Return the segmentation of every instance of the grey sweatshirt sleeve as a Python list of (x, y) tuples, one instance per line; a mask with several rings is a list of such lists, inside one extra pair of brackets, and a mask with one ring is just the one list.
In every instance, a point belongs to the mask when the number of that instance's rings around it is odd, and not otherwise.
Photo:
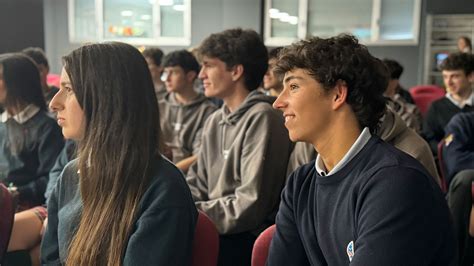
[(61, 265), (60, 260), (59, 254), (58, 231), (58, 192), (59, 188), (55, 186), (49, 196), (48, 205), (48, 218), (47, 227), (43, 236), (41, 243), (41, 265)]
[[(258, 229), (265, 221), (272, 209), (276, 210), (279, 200), (279, 194), (284, 184), (290, 149), (290, 143), (287, 132), (284, 127), (282, 113), (269, 108), (255, 114), (248, 122), (245, 134), (245, 138), (241, 148), (240, 162), (236, 162), (239, 166), (240, 181), (233, 193), (220, 198), (209, 200), (200, 200), (196, 202), (196, 207), (204, 212), (213, 220), (221, 234), (239, 233)], [(202, 184), (200, 188), (206, 188)]]

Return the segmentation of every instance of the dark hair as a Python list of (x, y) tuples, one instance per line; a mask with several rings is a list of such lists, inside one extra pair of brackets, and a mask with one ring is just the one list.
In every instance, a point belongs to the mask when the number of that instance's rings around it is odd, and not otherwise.
[(295, 43), (281, 51), (275, 70), (278, 73), (283, 74), (297, 68), (306, 70), (315, 80), (322, 84), (323, 88), (327, 91), (332, 90), (340, 79), (347, 84), (348, 91), (347, 102), (351, 107), (357, 118), (361, 127), (368, 127), (373, 132), (375, 132), (380, 119), (385, 111), (385, 105), (386, 101), (383, 94), (388, 84), (388, 73), (385, 66), (381, 61), (370, 54), (365, 46), (360, 44), (354, 36), (343, 34), (336, 37), (326, 39), (315, 37)]
[(455, 53), (449, 54), (447, 58), (441, 63), (440, 68), (442, 71), (445, 70), (463, 70), (465, 74), (466, 75), (467, 75), (471, 74), (474, 70), (474, 59), (473, 55), (468, 53), (457, 52)]
[(155, 64), (155, 65), (160, 66), (162, 62), (162, 57), (163, 59), (164, 54), (162, 50), (158, 48), (146, 48), (142, 53), (144, 57), (152, 59)]
[(236, 28), (223, 31), (223, 32), (212, 34), (203, 41), (199, 48), (199, 52), (200, 56), (206, 56), (214, 58), (217, 58), (225, 63), (228, 68), (230, 68), (240, 64), (243, 65), (245, 85), (249, 91), (255, 90), (261, 83), (268, 67), (268, 54), (266, 48), (263, 43), (260, 36), (253, 30), (244, 30), (240, 28)]
[(39, 73), (37, 66), (32, 59), (21, 53), (0, 54), (0, 63), (2, 70), (3, 79), (6, 87), (7, 93), (4, 105), (5, 109), (25, 107), (26, 105), (33, 104), (43, 110), (47, 110), (46, 105), (42, 90)]
[(463, 39), (466, 44), (469, 48), (469, 50), (472, 50), (472, 43), (470, 38), (466, 36), (460, 36), (458, 39), (458, 40)]
[(190, 71), (195, 71), (193, 72), (199, 73), (200, 68), (199, 64), (196, 59), (191, 52), (188, 51), (183, 49), (184, 50), (180, 50), (174, 51), (166, 55), (163, 59), (162, 66), (165, 67), (171, 67), (178, 66), (182, 68), (186, 73)]
[(268, 54), (269, 60), (273, 59), (277, 59), (280, 52), (283, 48), (284, 47), (277, 47), (272, 49), (270, 49)]
[(396, 61), (391, 59), (383, 59), (382, 61), (385, 65), (389, 73), (391, 79), (399, 79), (402, 74), (404, 69), (403, 66)]
[(85, 136), (79, 143), (79, 156), (78, 167), (80, 171), (79, 184), (83, 205), (79, 226), (69, 247), (67, 265), (121, 265), (130, 233), (134, 230), (135, 217), (142, 197), (150, 182), (151, 160), (158, 154), (159, 132), (159, 112), (151, 76), (144, 58), (136, 48), (127, 44), (114, 42), (82, 46), (63, 58), (65, 69), (71, 80), (71, 86), (84, 113), (85, 119)]
[(38, 65), (43, 65), (49, 68), (49, 64), (45, 54), (44, 50), (38, 47), (30, 47), (23, 49), (21, 52), (32, 58), (34, 62)]

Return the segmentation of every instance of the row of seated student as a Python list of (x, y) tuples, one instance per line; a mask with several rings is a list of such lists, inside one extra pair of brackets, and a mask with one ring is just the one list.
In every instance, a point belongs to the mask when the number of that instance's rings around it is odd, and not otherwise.
[[(257, 234), (273, 223), (277, 212), (277, 232), (270, 251), (269, 265), (285, 265), (311, 263), (376, 265), (434, 261), (434, 265), (446, 265), (455, 260), (454, 233), (446, 204), (439, 189), (437, 172), (428, 146), (417, 134), (410, 130), (383, 96), (389, 77), (383, 63), (369, 54), (353, 37), (345, 35), (327, 39), (313, 38), (280, 50), (274, 71), (285, 86), (275, 89), (281, 93), (278, 99), (261, 94), (257, 89), (272, 62), (258, 34), (249, 30), (233, 29), (212, 35), (203, 41), (199, 49), (203, 65), (200, 71), (188, 51), (176, 51), (166, 56), (162, 62), (163, 73), (159, 75), (168, 91), (155, 103), (156, 82), (148, 72), (147, 63), (134, 47), (118, 43), (85, 45), (65, 57), (60, 89), (49, 106), (56, 112), (65, 137), (79, 141), (78, 158), (68, 165), (50, 195), (48, 205), (48, 224), (42, 243), (42, 263), (65, 263), (69, 265), (110, 264), (151, 264), (188, 265), (190, 257), (190, 246), (196, 221), (196, 207), (212, 219), (221, 235), (219, 265), (249, 265), (252, 246)], [(290, 176), (281, 201), (279, 197), (286, 180), (286, 171), (291, 169), (291, 159), (305, 153), (296, 152), (301, 144), (313, 154), (299, 164), (313, 162), (298, 169)], [(197, 74), (203, 82), (205, 96), (222, 99), (225, 105), (216, 111), (202, 95), (191, 90)], [(170, 155), (182, 172), (158, 155), (159, 143), (164, 143), (160, 151), (171, 149)], [(378, 136), (416, 158), (419, 162), (379, 140)], [(187, 153), (177, 150), (178, 144), (187, 145)], [(180, 162), (188, 159), (192, 162), (180, 167)], [(289, 139), (308, 143), (298, 142), (294, 148)], [(400, 245), (416, 247), (399, 250)]]

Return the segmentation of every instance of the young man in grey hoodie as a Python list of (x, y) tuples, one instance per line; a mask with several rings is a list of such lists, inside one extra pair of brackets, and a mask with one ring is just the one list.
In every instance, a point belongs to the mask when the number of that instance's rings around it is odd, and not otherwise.
[(217, 108), (214, 104), (201, 93), (194, 90), (194, 83), (199, 72), (199, 64), (194, 56), (189, 52), (185, 50), (177, 50), (166, 55), (163, 60), (162, 66), (164, 69), (162, 77), (168, 93), (159, 101), (160, 117), (160, 123), (163, 140), (171, 160), (175, 163), (177, 167), (186, 173), (189, 167), (196, 159), (200, 145), (202, 128), (206, 120)]
[(253, 243), (258, 233), (273, 222), (278, 205), (280, 192), (284, 185), (286, 169), (291, 146), (281, 113), (277, 110), (272, 109), (273, 98), (264, 95), (256, 90), (262, 80), (268, 65), (267, 51), (259, 35), (254, 30), (230, 29), (210, 36), (204, 40), (199, 49), (202, 65), (199, 78), (203, 80), (205, 96), (222, 99), (224, 103), (223, 107), (212, 114), (207, 121), (203, 130), (203, 136), (197, 162), (191, 166), (187, 175), (187, 181), (192, 193), (197, 208), (207, 214), (215, 224), (220, 234), (220, 244), (219, 265), (250, 265), (251, 254)]

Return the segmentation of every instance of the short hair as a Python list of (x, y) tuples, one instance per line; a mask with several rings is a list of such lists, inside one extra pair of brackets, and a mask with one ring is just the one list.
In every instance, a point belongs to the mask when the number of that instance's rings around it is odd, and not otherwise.
[(325, 91), (329, 91), (333, 89), (338, 81), (343, 80), (347, 85), (348, 91), (347, 102), (351, 107), (356, 116), (361, 127), (368, 127), (373, 133), (377, 130), (380, 118), (383, 116), (386, 106), (386, 101), (383, 94), (388, 84), (388, 71), (382, 62), (370, 54), (366, 46), (360, 44), (353, 35), (342, 34), (338, 36), (325, 39), (317, 37), (313, 37), (307, 40), (303, 40), (284, 48), (280, 53), (279, 59), (276, 66), (275, 71), (282, 74), (297, 68), (305, 70), (317, 81), (322, 85)]
[(179, 50), (169, 53), (163, 58), (162, 65), (164, 67), (171, 67), (178, 66), (182, 68), (186, 73), (190, 71), (195, 71), (193, 72), (199, 73), (200, 68), (198, 63), (196, 59), (192, 53), (188, 51), (183, 49), (184, 50)]
[(468, 53), (457, 52), (455, 53), (449, 54), (447, 58), (441, 63), (440, 68), (442, 71), (447, 70), (447, 71), (458, 70), (463, 70), (465, 74), (466, 75), (467, 75), (471, 74), (474, 70), (474, 59), (473, 55)]
[(203, 41), (199, 48), (199, 52), (200, 56), (207, 56), (213, 58), (217, 58), (225, 63), (228, 68), (230, 68), (240, 64), (243, 65), (244, 73), (243, 73), (245, 85), (249, 91), (256, 90), (261, 83), (268, 67), (268, 52), (260, 36), (253, 30), (244, 30), (240, 28), (235, 28), (212, 34)]
[(23, 105), (33, 104), (43, 110), (47, 109), (41, 86), (39, 71), (34, 61), (29, 57), (21, 53), (0, 54), (0, 66), (7, 93), (4, 105), (6, 109)]
[(47, 58), (43, 49), (38, 47), (30, 47), (23, 49), (21, 52), (26, 55), (33, 59), (34, 62), (38, 65), (43, 65), (49, 68), (49, 64)]
[(152, 59), (156, 66), (161, 66), (162, 60), (162, 59), (164, 55), (163, 51), (159, 48), (154, 47), (152, 48), (146, 48), (142, 53), (145, 58), (148, 58)]
[(268, 54), (269, 60), (273, 59), (277, 59), (280, 52), (283, 48), (284, 47), (277, 47), (272, 49), (270, 49)]
[(386, 66), (389, 73), (391, 79), (399, 79), (401, 76), (404, 70), (403, 66), (398, 62), (396, 60), (390, 59), (383, 59), (382, 61), (385, 65)]

